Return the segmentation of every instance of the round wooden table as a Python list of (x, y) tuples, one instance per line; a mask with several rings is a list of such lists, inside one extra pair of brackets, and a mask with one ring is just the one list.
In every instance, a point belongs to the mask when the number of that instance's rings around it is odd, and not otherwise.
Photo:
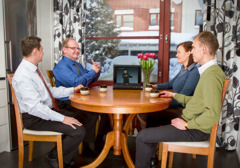
[[(82, 167), (86, 168), (90, 168), (97, 167), (106, 157), (111, 147), (113, 147), (114, 155), (121, 155), (121, 150), (125, 160), (129, 168), (133, 168), (135, 167), (130, 156), (127, 145), (127, 135), (130, 123), (136, 114), (142, 113), (146, 113), (164, 110), (169, 107), (169, 103), (171, 102), (172, 98), (151, 98), (150, 93), (142, 90), (115, 90), (111, 87), (108, 88), (106, 93), (100, 93), (98, 86), (89, 90), (90, 95), (81, 95), (80, 93), (76, 93), (70, 96), (71, 103), (73, 107), (91, 112), (95, 112), (113, 114), (113, 130), (107, 134), (105, 143), (104, 147), (102, 151), (95, 161), (90, 164)], [(123, 114), (130, 114), (125, 123), (124, 127), (122, 126)]]

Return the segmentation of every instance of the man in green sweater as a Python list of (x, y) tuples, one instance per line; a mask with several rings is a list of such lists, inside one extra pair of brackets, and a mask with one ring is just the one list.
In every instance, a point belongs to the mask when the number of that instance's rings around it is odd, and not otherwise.
[(136, 141), (136, 153), (135, 168), (148, 168), (150, 165), (151, 158), (155, 153), (157, 143), (166, 141), (170, 142), (171, 141), (203, 141), (209, 138), (212, 126), (218, 121), (220, 116), (221, 110), (221, 102), (223, 85), (225, 80), (225, 74), (217, 64), (215, 58), (215, 54), (219, 46), (217, 39), (211, 32), (203, 32), (194, 37), (192, 47), (192, 51), (194, 62), (198, 62), (202, 65), (199, 69), (200, 79), (196, 88), (193, 96), (187, 96), (176, 93), (165, 91), (161, 92), (161, 97), (171, 97), (175, 99), (185, 107), (182, 114), (181, 118), (176, 118), (171, 121), (171, 125), (165, 125), (167, 126), (149, 128), (142, 130), (138, 135)]

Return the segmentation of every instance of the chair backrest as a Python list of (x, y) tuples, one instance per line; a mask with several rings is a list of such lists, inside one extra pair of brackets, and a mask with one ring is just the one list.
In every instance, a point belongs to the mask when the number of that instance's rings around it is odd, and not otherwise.
[[(217, 134), (218, 122), (214, 124), (211, 131), (211, 135), (209, 144), (209, 148), (212, 148), (213, 151), (215, 148), (216, 138)], [(230, 85), (230, 82), (231, 80), (227, 78), (224, 83), (224, 84), (222, 92), (222, 106), (227, 92)]]
[(16, 97), (15, 92), (12, 86), (12, 78), (14, 74), (7, 74), (7, 78), (10, 86), (13, 100), (15, 112), (16, 122), (17, 127), (18, 139), (19, 143), (21, 141), (23, 141), (23, 127), (24, 129), (23, 125), (22, 120), (22, 115), (19, 108), (18, 102)]
[(55, 77), (52, 70), (46, 70), (49, 80), (50, 83), (53, 88), (55, 85)]

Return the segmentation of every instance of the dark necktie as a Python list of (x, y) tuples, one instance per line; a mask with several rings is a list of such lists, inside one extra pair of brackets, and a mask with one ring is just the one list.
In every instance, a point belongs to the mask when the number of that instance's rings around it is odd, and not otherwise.
[(53, 106), (56, 111), (59, 111), (59, 109), (55, 100), (55, 97), (54, 99), (49, 89), (46, 84), (46, 83), (43, 78), (43, 77), (38, 69), (36, 70), (38, 74), (43, 82), (50, 96), (51, 97)]
[(79, 76), (83, 76), (82, 75), (76, 62), (74, 62), (74, 66), (75, 66), (78, 72)]

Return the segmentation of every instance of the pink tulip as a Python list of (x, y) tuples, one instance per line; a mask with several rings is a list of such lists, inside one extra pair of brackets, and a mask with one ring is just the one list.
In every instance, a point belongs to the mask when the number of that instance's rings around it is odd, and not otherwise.
[(148, 55), (146, 54), (144, 54), (143, 57), (144, 60), (148, 60)]
[(144, 54), (148, 57), (150, 57), (150, 54), (148, 53)]
[(141, 59), (143, 58), (143, 54), (141, 53), (136, 56)]
[(154, 59), (156, 58), (156, 54), (154, 53), (150, 53), (149, 56), (150, 57)]

